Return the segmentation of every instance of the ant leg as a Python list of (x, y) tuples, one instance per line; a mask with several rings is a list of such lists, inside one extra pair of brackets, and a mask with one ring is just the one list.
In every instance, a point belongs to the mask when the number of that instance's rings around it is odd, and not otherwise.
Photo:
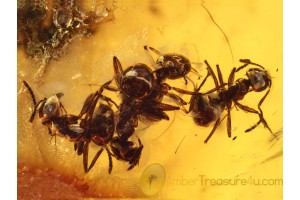
[(182, 98), (175, 94), (171, 93), (167, 93), (166, 95), (176, 101), (177, 104), (181, 107), (182, 111), (183, 111), (187, 114), (189, 113), (184, 106), (185, 105), (187, 105), (187, 101), (186, 103)]
[(243, 105), (236, 101), (234, 101), (235, 105), (239, 108), (245, 111), (246, 112), (255, 113), (253, 114), (258, 114), (259, 116), (260, 113), (254, 109), (250, 107)]
[(90, 110), (91, 106), (91, 104), (95, 98), (95, 93), (93, 93), (89, 95), (86, 99), (79, 115), (79, 118), (85, 114)]
[(48, 126), (48, 133), (51, 137), (50, 142), (50, 144), (54, 136), (55, 147), (57, 151), (56, 142), (56, 134), (53, 134), (50, 128)]
[(113, 80), (113, 79), (109, 81), (100, 86), (99, 91), (98, 89), (99, 94), (102, 94), (104, 90), (104, 89), (111, 88), (109, 86)]
[(83, 155), (84, 149), (84, 142), (82, 141), (78, 142), (75, 142), (74, 145), (74, 150), (77, 151), (77, 155), (79, 155), (79, 157), (82, 153)]
[(116, 107), (117, 108), (119, 109), (119, 106), (110, 98), (102, 95), (100, 98), (107, 102), (111, 107), (111, 104), (109, 103), (113, 103)]
[[(193, 85), (195, 89), (195, 84), (193, 80), (187, 76), (185, 76)], [(199, 77), (198, 81), (200, 79), (200, 75)]]
[(66, 115), (67, 113), (67, 112), (62, 103), (60, 103), (60, 107), (62, 108), (65, 113)]
[(216, 129), (220, 123), (220, 118), (218, 118), (217, 121), (216, 121), (214, 126), (212, 130), (209, 135), (204, 142), (205, 143), (207, 143), (211, 137), (214, 133)]
[(204, 61), (207, 66), (207, 69), (210, 74), (212, 77), (214, 81), (215, 86), (218, 87), (219, 87), (219, 84), (216, 76), (211, 67), (207, 61), (206, 59), (205, 61)]
[(185, 85), (187, 85), (188, 82), (186, 76), (183, 76), (183, 77), (185, 81)]
[(83, 149), (83, 160), (84, 170), (86, 174), (89, 170), (88, 169), (88, 156), (89, 146), (89, 142), (85, 142)]
[(249, 132), (255, 129), (261, 122), (261, 120), (259, 120), (256, 124), (246, 130), (245, 131), (245, 132)]
[(112, 156), (111, 152), (107, 149), (106, 150), (108, 155), (109, 161), (109, 168), (108, 173), (111, 174), (113, 166), (112, 161)]
[(175, 94), (171, 93), (167, 93), (166, 95), (171, 98), (175, 101), (177, 102), (177, 104), (181, 105), (179, 106), (187, 105), (187, 102), (186, 102), (179, 96)]
[[(231, 114), (230, 112), (232, 103), (230, 102), (226, 104), (227, 112), (227, 133), (229, 138), (231, 138)], [(219, 67), (219, 65), (216, 65), (218, 76), (220, 84), (221, 89), (225, 89), (224, 84), (222, 73)], [(235, 70), (233, 70), (230, 75), (229, 78), (230, 80), (228, 81), (232, 81), (231, 78), (232, 80), (232, 75), (234, 71)], [(228, 82), (228, 86), (231, 86), (232, 82)]]
[(119, 89), (112, 86), (108, 86), (104, 88), (108, 90), (110, 91), (117, 92), (119, 91)]
[(227, 104), (227, 129), (228, 137), (231, 138), (231, 112), (230, 114), (231, 106), (231, 102), (230, 102), (228, 103)]
[[(260, 101), (258, 105), (258, 109), (260, 110), (260, 114), (262, 122), (263, 123), (265, 127), (267, 127), (269, 131), (270, 131), (272, 135), (275, 135), (268, 125), (266, 121), (263, 116), (263, 112), (261, 108), (261, 106), (265, 99), (268, 95), (270, 91), (270, 87), (269, 89), (264, 96)], [(270, 86), (271, 88), (271, 85)]]
[(179, 93), (184, 94), (193, 95), (197, 95), (198, 93), (197, 92), (193, 92), (179, 88), (175, 87), (170, 87), (169, 91), (170, 89), (174, 90)]
[(260, 123), (263, 123), (266, 128), (270, 131), (273, 136), (274, 134), (268, 125), (266, 121), (263, 116), (263, 113), (260, 113), (254, 109), (247, 106), (241, 104), (235, 101), (235, 105), (236, 105), (241, 109), (247, 112), (253, 113), (258, 115), (260, 119), (256, 124), (245, 131), (245, 132), (249, 132), (256, 128)]
[(199, 92), (200, 90), (207, 80), (207, 78), (211, 75), (209, 71), (208, 71), (206, 76), (197, 89), (195, 86), (195, 92)]
[(219, 65), (216, 65), (218, 76), (219, 82), (222, 89), (224, 89), (224, 85), (223, 76), (221, 71)]
[(83, 151), (83, 161), (84, 169), (85, 173), (88, 173), (92, 168), (101, 154), (103, 150), (102, 146), (101, 148), (97, 153), (93, 159), (89, 167), (88, 166), (88, 156), (89, 146), (89, 142), (85, 142)]
[(139, 141), (139, 145), (140, 145), (137, 149), (134, 155), (129, 162), (130, 165), (127, 170), (129, 171), (130, 170), (136, 166), (139, 162), (139, 161), (143, 147), (143, 145), (141, 143), (140, 139), (138, 139)]
[[(231, 135), (231, 108), (232, 104), (230, 101), (229, 104), (228, 102), (226, 106), (227, 108), (227, 130), (228, 136), (230, 139)], [(232, 85), (234, 81), (234, 77), (236, 70), (236, 68), (233, 68), (228, 78), (228, 87), (232, 86)]]
[(166, 111), (179, 110), (179, 107), (178, 106), (174, 106), (172, 105), (159, 102), (156, 102), (154, 103), (150, 106), (156, 109), (163, 110), (161, 111)]
[(246, 130), (245, 131), (245, 132), (249, 132), (256, 128), (260, 123), (264, 123), (262, 124), (269, 130), (272, 135), (276, 137), (272, 130), (270, 128), (263, 116), (262, 112), (260, 115), (259, 113), (260, 120), (253, 126)]
[(141, 115), (142, 115), (148, 118), (149, 119), (156, 121), (159, 121), (163, 119), (165, 120), (169, 120), (169, 116), (162, 110), (160, 109), (156, 109), (152, 108), (151, 110), (149, 109), (146, 110), (146, 109), (141, 110)]
[(123, 72), (122, 66), (120, 62), (116, 56), (114, 56), (113, 59), (113, 63), (115, 75), (115, 80), (118, 86), (120, 85), (119, 78)]
[(236, 70), (236, 68), (233, 68), (228, 78), (228, 87), (232, 86), (232, 85), (234, 82), (234, 77)]
[(266, 93), (259, 102), (258, 104), (258, 108), (262, 114), (262, 111), (261, 106), (265, 99), (268, 95), (270, 91), (271, 85), (271, 83), (268, 90)]
[(92, 161), (90, 164), (89, 168), (88, 166), (88, 171), (86, 173), (90, 171), (93, 167), (101, 154), (102, 154), (103, 150), (102, 146), (101, 149), (97, 152)]
[(193, 95), (198, 94), (197, 92), (193, 92), (179, 88), (170, 86), (170, 85), (166, 83), (162, 83), (161, 85), (161, 89), (162, 87), (165, 91), (166, 89), (166, 94), (168, 89), (169, 90), (174, 90), (179, 93), (184, 94)]

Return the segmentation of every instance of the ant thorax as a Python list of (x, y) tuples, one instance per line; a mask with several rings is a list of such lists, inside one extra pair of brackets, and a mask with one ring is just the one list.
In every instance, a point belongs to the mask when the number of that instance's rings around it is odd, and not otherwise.
[(120, 84), (122, 92), (126, 94), (131, 97), (140, 98), (147, 96), (151, 93), (154, 83), (154, 77), (151, 70), (147, 65), (143, 64), (137, 64), (126, 69), (123, 74), (121, 78), (121, 84)]
[(52, 121), (50, 126), (51, 132), (54, 135), (66, 138), (70, 141), (73, 142), (77, 140), (81, 137), (84, 132), (84, 129), (79, 126), (79, 124), (70, 124), (70, 120), (72, 120), (68, 117), (70, 116), (64, 115), (63, 116), (56, 118)]

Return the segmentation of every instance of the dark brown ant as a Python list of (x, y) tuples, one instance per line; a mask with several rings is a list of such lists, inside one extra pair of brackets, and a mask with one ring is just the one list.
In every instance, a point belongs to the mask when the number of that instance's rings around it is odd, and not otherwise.
[[(254, 63), (247, 59), (241, 59), (240, 62), (244, 64), (238, 68), (233, 68), (228, 79), (228, 83), (224, 83), (221, 71), (217, 64), (217, 69), (218, 79), (210, 66), (206, 60), (205, 63), (207, 66), (208, 74), (202, 82), (199, 87), (195, 89), (194, 93), (182, 90), (178, 92), (189, 94), (193, 94), (190, 103), (189, 109), (186, 113), (192, 112), (193, 118), (195, 123), (200, 126), (208, 126), (215, 121), (214, 127), (204, 142), (207, 143), (221, 122), (220, 115), (226, 108), (227, 112), (227, 129), (228, 137), (231, 138), (231, 113), (232, 103), (239, 108), (247, 112), (253, 113), (258, 115), (260, 119), (256, 124), (245, 131), (245, 132), (249, 132), (256, 128), (261, 122), (273, 135), (273, 133), (263, 116), (263, 112), (261, 106), (268, 94), (269, 94), (272, 82), (271, 78), (265, 68), (258, 64)], [(252, 91), (259, 92), (266, 90), (267, 88), (267, 91), (258, 104), (258, 111), (242, 104), (238, 102), (243, 99), (246, 94)], [(215, 88), (207, 92), (203, 93), (198, 92), (204, 84), (208, 77), (208, 76), (212, 76), (215, 84)], [(248, 69), (246, 73), (247, 77), (238, 79), (234, 82), (234, 74), (249, 65), (253, 65), (257, 67)], [(228, 88), (225, 88), (226, 84)]]
[(35, 97), (31, 88), (27, 82), (23, 81), (24, 84), (30, 93), (34, 104), (34, 109), (29, 121), (33, 122), (36, 113), (37, 111), (42, 124), (48, 127), (49, 134), (52, 136), (60, 136), (65, 137), (69, 140), (73, 142), (77, 140), (81, 137), (81, 130), (76, 128), (76, 125), (80, 117), (71, 114), (67, 114), (67, 112), (59, 99), (63, 96), (63, 93), (58, 93), (48, 98), (44, 98), (37, 103)]
[[(117, 108), (117, 105), (109, 98), (102, 95), (103, 90), (111, 83), (111, 80), (100, 87), (100, 89), (94, 93), (88, 96), (78, 117), (84, 116), (80, 123), (80, 128), (84, 129), (82, 139), (75, 143), (74, 144), (74, 148), (78, 155), (83, 154), (83, 159), (84, 169), (86, 173), (90, 171), (93, 167), (101, 154), (102, 154), (103, 150), (106, 150), (109, 160), (109, 168), (108, 172), (111, 173), (113, 165), (112, 162), (112, 154), (109, 149), (109, 144), (113, 136), (115, 130), (114, 113), (111, 106), (100, 103), (100, 105), (96, 108), (97, 103), (100, 98), (108, 102), (112, 102)], [(89, 143), (92, 141), (97, 145), (101, 147), (94, 157), (90, 165), (88, 167), (88, 159)]]
[[(90, 171), (94, 165), (104, 149), (106, 149), (109, 157), (109, 174), (112, 170), (112, 161), (111, 154), (107, 147), (114, 133), (114, 113), (110, 106), (101, 103), (97, 109), (95, 108), (100, 98), (108, 102), (112, 102), (117, 106), (111, 99), (102, 95), (103, 89), (112, 82), (110, 81), (106, 83), (96, 92), (88, 96), (79, 115), (77, 116), (68, 114), (62, 105), (60, 99), (63, 94), (59, 93), (48, 98), (45, 98), (37, 104), (31, 88), (24, 80), (25, 87), (27, 87), (32, 97), (35, 107), (29, 122), (33, 121), (36, 110), (38, 110), (39, 116), (42, 122), (42, 124), (47, 126), (50, 134), (54, 136), (58, 135), (67, 138), (69, 141), (74, 142), (74, 148), (78, 155), (83, 154), (83, 159), (84, 169), (86, 173)], [(102, 147), (97, 153), (88, 167), (88, 156), (89, 144), (92, 140), (97, 145)], [(80, 124), (77, 122), (81, 120)]]
[(151, 69), (147, 65), (143, 64), (138, 64), (128, 67), (124, 72), (120, 62), (117, 57), (114, 57), (113, 60), (115, 75), (115, 80), (120, 91), (122, 95), (122, 102), (120, 108), (119, 121), (117, 125), (117, 131), (120, 137), (126, 140), (131, 136), (134, 131), (134, 129), (137, 125), (137, 121), (138, 116), (143, 116), (152, 121), (158, 121), (164, 119), (169, 121), (169, 117), (164, 111), (179, 110), (179, 107), (167, 104), (161, 102), (164, 96), (166, 95), (181, 102), (185, 102), (181, 98), (174, 94), (167, 92), (173, 88), (166, 84), (158, 82)]
[(137, 146), (131, 141), (128, 140), (134, 133), (138, 125), (139, 118), (145, 118), (152, 122), (159, 121), (163, 119), (169, 120), (169, 116), (164, 111), (179, 110), (179, 107), (167, 104), (161, 102), (164, 96), (166, 95), (181, 102), (185, 102), (181, 98), (176, 95), (168, 92), (173, 88), (157, 79), (157, 77), (147, 65), (140, 63), (129, 67), (125, 70), (123, 70), (122, 66), (117, 57), (113, 57), (113, 62), (115, 74), (115, 80), (119, 90), (120, 90), (122, 97), (116, 129), (118, 136), (111, 141), (111, 146), (113, 153), (117, 159), (123, 160), (129, 162), (130, 166), (128, 171), (138, 164), (143, 147), (139, 138), (139, 146)]
[[(109, 174), (112, 170), (112, 156), (119, 160), (127, 162), (130, 164), (128, 171), (138, 164), (143, 147), (139, 139), (139, 145), (140, 146), (136, 147), (133, 142), (126, 140), (129, 138), (122, 138), (117, 136), (113, 137), (114, 131), (115, 131), (114, 112), (109, 105), (101, 104), (95, 111), (95, 106), (100, 98), (104, 100), (109, 104), (109, 102), (113, 102), (117, 108), (118, 106), (111, 99), (101, 95), (104, 89), (115, 91), (116, 90), (108, 85), (112, 82), (110, 81), (102, 86), (97, 92), (90, 95), (86, 100), (79, 116), (86, 116), (81, 121), (80, 125), (84, 130), (84, 141), (80, 141), (74, 145), (75, 150), (77, 150), (78, 155), (83, 154), (84, 166), (85, 172), (88, 172), (94, 165), (99, 157), (102, 153), (104, 149), (106, 150), (109, 158)], [(96, 145), (101, 146), (101, 149), (97, 152), (88, 168), (88, 154), (89, 144), (92, 140)], [(126, 125), (131, 127), (134, 125)], [(131, 120), (129, 124), (132, 122)]]
[[(191, 65), (191, 63), (189, 59), (184, 56), (180, 54), (174, 53), (169, 53), (163, 54), (159, 52), (159, 51), (152, 47), (144, 46), (145, 51), (148, 53), (151, 59), (152, 63), (152, 65), (156, 68), (155, 73), (159, 81), (162, 82), (166, 79), (173, 79), (184, 78), (185, 82), (186, 85), (187, 83), (187, 78), (188, 80), (187, 74), (192, 71), (198, 75), (198, 72)], [(149, 51), (149, 49), (158, 55), (157, 61), (155, 62)]]

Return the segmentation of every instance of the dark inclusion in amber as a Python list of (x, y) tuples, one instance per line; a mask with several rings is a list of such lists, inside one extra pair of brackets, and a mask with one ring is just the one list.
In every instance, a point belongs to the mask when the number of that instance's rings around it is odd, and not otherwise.
[[(42, 62), (43, 64), (47, 64), (51, 59), (57, 57), (62, 54), (63, 50), (75, 37), (88, 36), (95, 30), (95, 25), (99, 24), (99, 23), (113, 19), (113, 6), (102, 0), (90, 2), (89, 1), (71, 0), (55, 0), (51, 1), (47, 0), (18, 0), (17, 13), (17, 31), (18, 39), (17, 37), (18, 46), (23, 46), (26, 50), (28, 56)], [(98, 2), (93, 4), (93, 2)]]

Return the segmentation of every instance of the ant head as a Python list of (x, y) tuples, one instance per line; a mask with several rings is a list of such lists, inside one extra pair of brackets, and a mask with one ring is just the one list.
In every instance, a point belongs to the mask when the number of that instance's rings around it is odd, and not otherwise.
[(164, 68), (167, 69), (168, 77), (166, 78), (175, 79), (183, 77), (188, 74), (191, 70), (191, 63), (187, 58), (182, 55), (178, 54), (164, 54), (166, 55), (159, 56), (157, 60), (157, 63)]
[(133, 66), (131, 66), (124, 71), (121, 79), (121, 83), (120, 86), (122, 91), (126, 94), (131, 97), (140, 98), (147, 96), (151, 93), (154, 83), (154, 77), (152, 73), (152, 71), (147, 65), (143, 64), (137, 64)]
[(255, 92), (259, 92), (264, 90), (269, 87), (270, 87), (271, 83), (271, 78), (267, 72), (267, 71), (262, 69), (256, 68), (250, 68), (246, 73), (247, 77), (250, 79), (252, 86), (252, 87)]
[(40, 112), (42, 115), (39, 116), (42, 118), (42, 121), (50, 119), (52, 117), (59, 116), (60, 114), (60, 108), (61, 106), (60, 99), (63, 95), (63, 93), (59, 93), (57, 94), (52, 96), (46, 99), (44, 104), (42, 104), (39, 110), (43, 112), (42, 113)]

